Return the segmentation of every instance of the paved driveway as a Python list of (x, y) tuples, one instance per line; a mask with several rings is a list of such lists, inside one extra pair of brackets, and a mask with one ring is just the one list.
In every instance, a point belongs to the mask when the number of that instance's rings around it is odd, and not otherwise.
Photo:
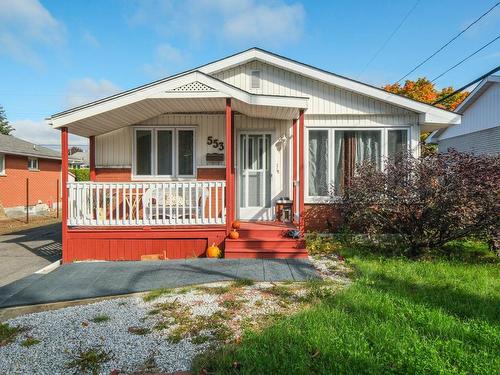
[(56, 223), (0, 236), (0, 287), (4, 286), (31, 274), (61, 258), (61, 225)]
[(48, 274), (29, 276), (12, 284), (0, 288), (0, 308), (7, 307), (49, 303), (140, 292), (165, 287), (176, 287), (220, 281), (226, 281), (238, 279), (251, 279), (257, 281), (303, 281), (318, 277), (316, 270), (307, 259), (214, 259), (200, 258), (194, 259), (147, 262), (104, 262), (72, 263), (64, 265)]

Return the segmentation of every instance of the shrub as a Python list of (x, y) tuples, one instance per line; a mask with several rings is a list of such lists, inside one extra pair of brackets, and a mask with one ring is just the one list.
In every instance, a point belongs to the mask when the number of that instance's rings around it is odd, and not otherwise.
[(90, 172), (89, 168), (82, 168), (78, 169), (70, 169), (70, 172), (75, 175), (75, 180), (78, 181), (89, 181), (90, 179)]
[(438, 248), (450, 241), (475, 236), (491, 235), (496, 236), (495, 231), (499, 224), (500, 170), (500, 155), (492, 156), (467, 154), (451, 150), (447, 153), (432, 155), (422, 158), (415, 158), (410, 155), (398, 156), (387, 161), (385, 169), (380, 172), (372, 163), (358, 164), (356, 173), (344, 190), (341, 202), (341, 207), (345, 223), (351, 228), (368, 235), (371, 239), (380, 244), (399, 241), (410, 256), (419, 255), (424, 248)]

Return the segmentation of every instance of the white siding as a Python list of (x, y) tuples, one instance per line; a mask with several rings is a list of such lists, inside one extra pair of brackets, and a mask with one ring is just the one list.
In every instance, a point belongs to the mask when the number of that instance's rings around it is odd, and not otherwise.
[[(253, 61), (214, 74), (215, 77), (244, 90), (261, 94), (289, 96), (301, 96), (310, 98), (307, 114), (347, 114), (351, 115), (374, 114), (406, 114), (413, 113), (408, 110), (343, 89), (314, 80), (259, 61)], [(256, 70), (261, 70), (261, 89), (256, 90), (250, 88), (251, 73)]]
[[(152, 118), (137, 125), (142, 126), (146, 125), (157, 126), (167, 125), (184, 126), (196, 126), (196, 142), (196, 167), (208, 166), (205, 154), (215, 152), (222, 152), (207, 144), (207, 137), (211, 136), (220, 140), (226, 145), (225, 138), (225, 114), (195, 114), (193, 115), (163, 115)], [(132, 147), (133, 127), (125, 127), (96, 137), (96, 167), (118, 168), (123, 167), (132, 167)], [(235, 115), (235, 130), (272, 130), (277, 140), (283, 136), (290, 138), (291, 130), (291, 121), (268, 119), (250, 118), (245, 116)], [(273, 166), (275, 179), (274, 186), (277, 194), (288, 194), (289, 188), (289, 164), (290, 155), (289, 140), (282, 145), (273, 144), (273, 151), (276, 162)]]
[(466, 109), (463, 115), (461, 124), (452, 127), (445, 131), (440, 138), (442, 140), (474, 132), (500, 126), (500, 83), (493, 83), (477, 100)]

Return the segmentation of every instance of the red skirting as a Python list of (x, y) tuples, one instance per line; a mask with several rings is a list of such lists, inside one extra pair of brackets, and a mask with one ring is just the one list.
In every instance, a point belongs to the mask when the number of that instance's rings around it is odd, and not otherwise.
[(68, 229), (66, 246), (63, 250), (63, 263), (81, 260), (140, 260), (142, 255), (160, 254), (168, 259), (180, 259), (198, 257), (203, 257), (208, 246), (214, 243), (222, 247), (225, 236), (225, 225), (210, 225), (212, 226), (184, 227), (110, 227), (106, 228), (80, 227)]

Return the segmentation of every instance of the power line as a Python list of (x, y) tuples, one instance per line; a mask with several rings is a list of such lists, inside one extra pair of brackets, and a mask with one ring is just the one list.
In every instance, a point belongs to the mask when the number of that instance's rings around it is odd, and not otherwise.
[(500, 39), (500, 35), (498, 35), (498, 36), (480, 48), (463, 59), (433, 79), (431, 82), (434, 82), (441, 77), (447, 73), (463, 63), (470, 58), (493, 43), (497, 40)]
[(365, 66), (362, 70), (360, 74), (363, 74), (365, 71), (378, 56), (385, 48), (392, 39), (400, 29), (408, 18), (418, 5), (419, 4), (421, 0), (417, 0), (413, 6), (406, 14), (398, 25), (384, 42), (382, 45), (372, 57)]
[(432, 105), (434, 105), (438, 104), (455, 95), (460, 92), (476, 83), (493, 74), (500, 70), (500, 66), (497, 66), (497, 67), (491, 70), (480, 77), (470, 82), (451, 93), (440, 99), (432, 103)]
[(500, 0), (484, 13), (456, 35), (445, 44), (419, 64), (409, 72), (402, 77), (396, 82), (400, 82), (411, 74), (440, 52), (444, 49), (470, 28), (478, 22), (484, 17), (488, 14), (499, 5), (500, 5)]

